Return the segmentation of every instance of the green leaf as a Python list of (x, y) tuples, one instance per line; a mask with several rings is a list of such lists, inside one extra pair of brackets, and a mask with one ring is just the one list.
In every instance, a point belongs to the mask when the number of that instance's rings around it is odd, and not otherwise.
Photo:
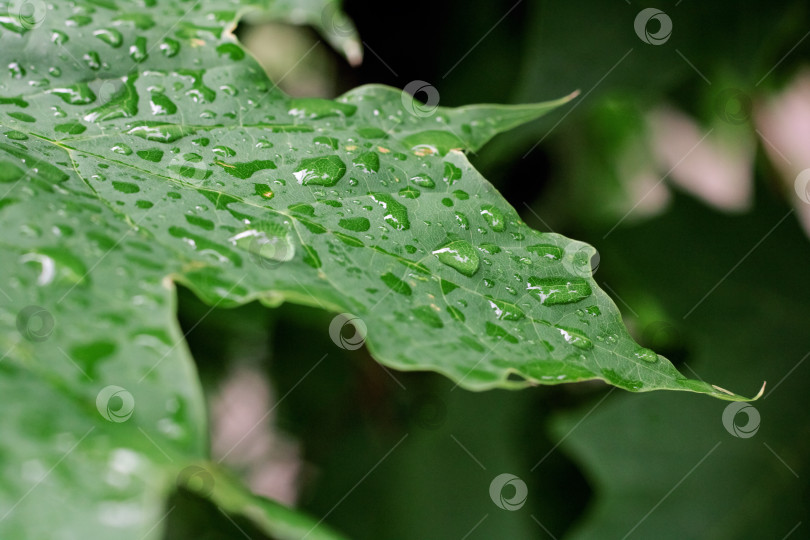
[[(461, 150), (474, 150), (497, 133), (538, 116), (563, 101), (514, 107), (478, 106), (450, 109), (416, 104), (408, 94), (380, 86), (361, 87), (335, 100), (288, 98), (277, 89), (228, 32), (248, 4), (213, 0), (202, 2), (61, 2), (42, 12), (16, 14), (9, 4), (0, 9), (0, 52), (10, 74), (0, 82), (0, 161), (3, 291), (2, 380), (1, 458), (19, 465), (8, 472), (0, 492), (2, 537), (40, 537), (55, 529), (92, 537), (138, 538), (158, 534), (162, 517), (161, 501), (187, 463), (207, 459), (203, 405), (194, 369), (174, 317), (175, 283), (185, 284), (211, 306), (233, 306), (257, 299), (271, 306), (288, 300), (353, 314), (366, 322), (369, 349), (381, 363), (403, 370), (434, 370), (473, 390), (600, 379), (627, 390), (692, 390), (731, 400), (745, 399), (684, 377), (665, 359), (637, 346), (624, 328), (616, 305), (596, 286), (590, 267), (591, 247), (558, 235), (534, 232), (470, 164)], [(269, 4), (271, 14), (299, 13), (283, 4)], [(45, 522), (37, 516), (54, 505), (61, 509)]]

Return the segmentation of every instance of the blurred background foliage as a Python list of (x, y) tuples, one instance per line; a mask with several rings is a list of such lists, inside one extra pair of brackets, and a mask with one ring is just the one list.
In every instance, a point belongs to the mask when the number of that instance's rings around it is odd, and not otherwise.
[[(766, 396), (754, 404), (761, 416), (760, 429), (750, 438), (734, 438), (720, 422), (726, 403), (687, 393), (628, 394), (592, 384), (473, 394), (457, 388), (439, 375), (387, 372), (362, 350), (345, 352), (330, 341), (327, 330), (333, 314), (291, 305), (271, 311), (254, 304), (234, 310), (211, 310), (184, 290), (178, 313), (202, 375), (211, 408), (214, 455), (234, 467), (257, 492), (299, 506), (355, 538), (807, 538), (810, 419), (807, 396), (810, 383), (810, 245), (810, 195), (795, 187), (796, 176), (810, 165), (810, 5), (803, 1), (695, 2), (498, 2), (449, 0), (445, 2), (389, 3), (348, 1), (345, 6), (364, 40), (364, 62), (353, 68), (309, 28), (243, 23), (236, 33), (283, 89), (294, 95), (333, 97), (360, 84), (382, 83), (401, 88), (416, 79), (435, 86), (445, 107), (480, 102), (517, 103), (549, 100), (580, 89), (577, 100), (535, 123), (501, 136), (470, 159), (532, 226), (588, 241), (601, 253), (596, 279), (614, 297), (637, 340), (672, 359), (682, 371), (751, 395), (767, 379)], [(188, 494), (177, 493), (166, 538), (263, 538), (247, 523), (223, 515)], [(490, 480), (505, 471), (522, 478), (530, 492), (524, 508), (513, 512), (499, 509), (489, 498)], [(634, 32), (634, 18), (646, 6), (661, 10), (672, 20), (672, 33), (663, 45), (648, 45)]]

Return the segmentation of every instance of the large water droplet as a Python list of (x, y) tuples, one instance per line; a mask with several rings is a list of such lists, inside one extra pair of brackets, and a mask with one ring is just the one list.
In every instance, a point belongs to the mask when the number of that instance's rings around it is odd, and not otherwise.
[(444, 169), (443, 180), (449, 185), (453, 185), (454, 183), (462, 178), (462, 172), (460, 168), (449, 162), (444, 162)]
[(129, 55), (135, 63), (140, 63), (144, 61), (148, 58), (146, 38), (142, 36), (138, 36), (132, 46), (131, 44), (129, 51)]
[(411, 313), (419, 320), (427, 326), (438, 329), (444, 327), (442, 320), (434, 309), (430, 306), (421, 306), (411, 310)]
[(340, 219), (338, 223), (340, 227), (356, 232), (363, 232), (369, 230), (370, 226), (370, 223), (368, 219), (364, 217), (357, 217), (353, 218), (346, 218)]
[(181, 125), (145, 121), (142, 121), (133, 123), (127, 133), (147, 140), (165, 143), (170, 143), (195, 132), (192, 128)]
[(411, 287), (401, 279), (390, 272), (389, 272), (381, 276), (382, 281), (392, 290), (397, 293), (406, 296), (411, 296), (412, 292)]
[(391, 195), (384, 193), (369, 193), (369, 195), (374, 201), (385, 209), (386, 213), (383, 218), (386, 223), (397, 230), (406, 230), (410, 228), (410, 223), (407, 208), (402, 204), (395, 200)]
[(249, 162), (227, 163), (220, 161), (216, 161), (215, 163), (220, 166), (229, 174), (241, 179), (246, 179), (251, 177), (257, 171), (272, 169), (276, 169), (276, 166), (274, 162), (270, 160), (257, 160)]
[(258, 258), (257, 262), (269, 261), (284, 262), (292, 260), (295, 252), (295, 247), (286, 229), (280, 224), (268, 222), (255, 223), (253, 227), (229, 238), (230, 242)]
[(562, 249), (555, 245), (545, 244), (539, 244), (530, 246), (525, 249), (531, 253), (538, 255), (541, 259), (552, 260), (560, 260), (562, 257)]
[(308, 185), (320, 185), (330, 187), (335, 185), (346, 174), (346, 165), (336, 154), (314, 158), (303, 159), (293, 173), (299, 184)]
[(525, 313), (516, 305), (509, 302), (488, 297), (487, 301), (495, 313), (497, 318), (501, 320), (506, 320), (515, 321), (523, 319), (525, 317)]
[(112, 151), (119, 154), (124, 155), (131, 155), (132, 151), (131, 147), (123, 143), (119, 143), (112, 147)]
[(557, 326), (557, 329), (565, 340), (568, 343), (576, 347), (585, 350), (593, 349), (593, 344), (591, 340), (576, 329), (568, 328)]
[(238, 61), (244, 59), (245, 53), (243, 49), (234, 43), (224, 43), (216, 47), (216, 51), (219, 56), (228, 56), (229, 59), (233, 61)]
[(122, 34), (118, 30), (114, 29), (106, 28), (102, 28), (97, 30), (93, 32), (93, 35), (102, 41), (114, 48), (120, 47), (123, 41)]
[(553, 277), (541, 278), (532, 276), (528, 278), (527, 289), (529, 293), (536, 297), (544, 305), (552, 305), (574, 303), (588, 297), (591, 293), (591, 287), (585, 279), (581, 278), (575, 278)]
[(165, 94), (155, 91), (150, 94), (150, 103), (151, 111), (153, 116), (163, 116), (175, 114), (177, 111), (177, 107)]
[(410, 181), (419, 186), (425, 188), (435, 188), (435, 182), (430, 176), (421, 174), (411, 177)]
[(469, 277), (475, 274), (479, 267), (480, 263), (478, 255), (476, 251), (471, 244), (463, 240), (456, 240), (450, 242), (435, 250), (432, 253), (437, 256), (440, 262)]
[(290, 100), (290, 107), (288, 114), (297, 118), (314, 120), (327, 117), (332, 117), (343, 116), (348, 117), (353, 115), (356, 111), (357, 107), (353, 105), (337, 102), (332, 100), (316, 98), (300, 98)]
[(106, 121), (119, 118), (127, 118), (137, 116), (138, 112), (138, 100), (139, 98), (135, 84), (138, 77), (138, 72), (133, 72), (123, 79), (123, 83), (111, 97), (108, 102), (91, 110), (91, 111), (83, 117), (87, 121), (93, 122)]
[(214, 101), (216, 97), (216, 92), (203, 83), (204, 70), (195, 70), (184, 69), (176, 71), (177, 75), (191, 79), (191, 89), (186, 92), (186, 95), (190, 96), (192, 100), (198, 103), (210, 103)]
[(482, 205), (480, 212), (483, 217), (493, 231), (497, 232), (501, 232), (505, 230), (506, 226), (504, 215), (500, 209), (492, 205)]
[(86, 83), (78, 83), (74, 85), (56, 88), (49, 91), (51, 93), (60, 97), (65, 102), (72, 105), (86, 105), (96, 101), (96, 96)]
[(463, 141), (451, 132), (439, 130), (429, 130), (410, 134), (401, 141), (418, 155), (437, 154), (444, 156), (452, 149), (462, 149), (466, 147)]
[(460, 212), (456, 212), (454, 213), (457, 224), (463, 229), (468, 230), (469, 228), (469, 221), (466, 215)]
[(375, 152), (365, 152), (354, 159), (352, 163), (359, 170), (366, 173), (375, 173), (379, 171), (380, 163), (378, 154)]

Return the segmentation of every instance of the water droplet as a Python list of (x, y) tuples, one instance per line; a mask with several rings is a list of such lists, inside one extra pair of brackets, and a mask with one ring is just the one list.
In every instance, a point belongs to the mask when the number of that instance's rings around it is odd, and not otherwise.
[(27, 71), (17, 62), (13, 62), (8, 65), (10, 75), (12, 78), (19, 79), (25, 77)]
[(131, 12), (118, 16), (112, 20), (116, 23), (129, 23), (139, 30), (148, 30), (155, 26), (155, 23), (151, 16), (145, 13)]
[(504, 231), (506, 227), (506, 223), (502, 211), (493, 205), (482, 205), (480, 213), (493, 231), (498, 232)]
[(452, 306), (447, 306), (447, 310), (450, 314), (452, 318), (463, 323), (466, 321), (466, 316), (459, 309)]
[(79, 83), (69, 86), (51, 89), (49, 92), (58, 96), (65, 102), (72, 105), (86, 105), (96, 101), (96, 96), (86, 83)]
[(68, 42), (69, 38), (67, 34), (61, 31), (57, 30), (53, 30), (51, 34), (51, 41), (55, 44), (62, 45)]
[(33, 123), (37, 120), (34, 117), (25, 113), (16, 111), (12, 112), (5, 113), (9, 116), (23, 122), (29, 123)]
[(344, 218), (339, 220), (338, 225), (343, 228), (349, 230), (356, 232), (362, 232), (370, 230), (370, 223), (368, 219), (364, 217), (357, 217), (355, 218)]
[(15, 130), (11, 130), (3, 133), (7, 136), (6, 137), (12, 140), (17, 140), (19, 141), (28, 140), (28, 136), (21, 132)]
[(379, 171), (380, 163), (378, 154), (375, 152), (365, 152), (354, 159), (352, 163), (361, 171), (365, 173), (375, 173)]
[(525, 313), (515, 304), (502, 300), (494, 299), (488, 296), (487, 301), (499, 320), (506, 320), (515, 321), (523, 319), (525, 317)]
[(399, 196), (405, 198), (414, 199), (418, 198), (421, 194), (419, 190), (411, 186), (403, 188), (398, 192)]
[(645, 348), (640, 348), (633, 354), (638, 358), (646, 362), (650, 363), (654, 363), (658, 361), (658, 355), (653, 351), (649, 349)]
[(114, 48), (120, 47), (123, 41), (122, 34), (118, 30), (114, 29), (102, 28), (104, 29), (99, 29), (93, 32), (93, 35), (102, 41)]
[(440, 262), (454, 269), (464, 275), (470, 277), (474, 275), (478, 270), (480, 261), (477, 253), (471, 244), (463, 240), (456, 240), (445, 244), (441, 247), (433, 251), (432, 254), (437, 256)]
[(92, 18), (86, 15), (77, 14), (67, 18), (65, 22), (67, 26), (72, 27), (82, 27), (92, 23)]
[(420, 175), (422, 174), (411, 177), (410, 181), (418, 186), (425, 188), (435, 188), (435, 183), (431, 177), (427, 175)]
[(330, 187), (335, 185), (346, 173), (346, 165), (336, 154), (314, 158), (303, 159), (293, 173), (299, 184), (308, 185), (320, 185)]
[(410, 223), (407, 208), (402, 204), (394, 199), (391, 195), (384, 193), (369, 193), (368, 195), (378, 204), (386, 210), (383, 220), (392, 227), (397, 230), (406, 230), (410, 228)]
[(152, 148), (153, 149), (141, 150), (137, 151), (137, 155), (142, 159), (155, 163), (159, 163), (162, 159), (164, 155), (164, 152), (158, 149)]
[(462, 229), (467, 230), (469, 229), (469, 221), (465, 214), (459, 212), (455, 212), (455, 218), (457, 223)]
[(304, 249), (304, 253), (303, 262), (309, 266), (316, 269), (321, 268), (322, 262), (316, 250), (310, 246), (302, 243), (302, 248)]
[(515, 344), (518, 343), (518, 339), (502, 327), (490, 322), (485, 322), (485, 332), (487, 336), (494, 338), (499, 341), (502, 340)]
[(115, 190), (127, 194), (131, 194), (136, 193), (140, 191), (140, 187), (136, 184), (129, 182), (117, 181), (113, 181), (112, 185)]
[(544, 305), (552, 305), (574, 303), (588, 297), (591, 293), (591, 287), (585, 279), (581, 278), (575, 278), (553, 277), (541, 278), (532, 276), (528, 278), (527, 291), (538, 299)]
[(557, 326), (557, 329), (565, 340), (568, 343), (576, 347), (585, 350), (593, 349), (593, 344), (591, 340), (576, 329), (568, 328)]
[(315, 145), (319, 145), (330, 148), (334, 150), (337, 150), (339, 146), (339, 142), (337, 138), (323, 136), (319, 136), (312, 139)]
[(190, 78), (191, 80), (191, 89), (186, 92), (186, 95), (190, 96), (195, 103), (210, 103), (214, 101), (216, 97), (216, 92), (203, 83), (204, 70), (195, 70), (183, 69), (176, 72), (178, 76)]
[(389, 272), (381, 276), (382, 281), (392, 290), (397, 293), (406, 296), (412, 296), (412, 291), (409, 285), (399, 278), (390, 272)]
[(430, 327), (438, 329), (444, 327), (442, 320), (433, 308), (429, 306), (420, 306), (411, 310), (411, 313), (420, 321)]
[(462, 149), (466, 147), (463, 141), (451, 132), (439, 130), (429, 130), (410, 134), (401, 141), (418, 155), (437, 154), (444, 156), (451, 150), (456, 149)]
[(177, 111), (177, 107), (165, 94), (155, 91), (150, 94), (150, 103), (151, 111), (153, 116), (163, 116), (175, 114)]
[(16, 182), (26, 176), (25, 172), (10, 161), (0, 159), (0, 183), (11, 183)]
[(245, 58), (245, 53), (243, 49), (234, 43), (224, 43), (216, 47), (216, 51), (219, 56), (227, 56), (230, 60), (235, 61), (239, 61)]
[(479, 249), (491, 255), (493, 255), (501, 252), (501, 248), (495, 244), (489, 243), (483, 243), (479, 245)]
[(125, 133), (132, 135), (151, 141), (166, 143), (170, 143), (195, 132), (192, 128), (181, 125), (145, 121), (132, 123), (130, 129)]
[(123, 79), (123, 84), (110, 96), (108, 101), (100, 106), (93, 109), (84, 116), (84, 120), (92, 122), (108, 121), (113, 119), (135, 117), (138, 113), (138, 100), (139, 98), (135, 84), (138, 77), (138, 72), (133, 72)]
[(297, 118), (314, 120), (329, 117), (348, 117), (353, 115), (356, 111), (356, 106), (326, 99), (316, 98), (300, 98), (290, 100), (290, 107), (288, 114)]
[(82, 58), (87, 66), (92, 70), (96, 71), (101, 68), (101, 61), (98, 53), (94, 51), (89, 51), (88, 53), (84, 54)]
[(180, 49), (180, 43), (172, 38), (164, 38), (158, 47), (164, 56), (171, 58), (177, 55)]
[(266, 221), (256, 223), (249, 229), (233, 236), (228, 240), (234, 245), (260, 258), (257, 262), (267, 261), (284, 262), (292, 260), (295, 253), (295, 247), (287, 230), (280, 224)]
[(78, 121), (69, 122), (60, 124), (54, 125), (54, 131), (71, 135), (77, 135), (83, 133), (87, 128)]
[(538, 255), (541, 259), (554, 260), (560, 260), (562, 257), (562, 251), (558, 246), (547, 244), (539, 244), (530, 246), (525, 249), (531, 253)]
[(462, 172), (460, 168), (449, 162), (444, 162), (444, 169), (443, 180), (449, 185), (453, 185), (454, 183), (462, 178)]
[(114, 146), (110, 149), (115, 153), (123, 155), (132, 155), (132, 149), (127, 144), (120, 143)]
[(224, 169), (229, 175), (242, 179), (250, 178), (255, 173), (262, 170), (276, 169), (276, 166), (274, 162), (270, 160), (257, 160), (249, 162), (227, 163), (220, 161), (215, 161), (215, 163)]

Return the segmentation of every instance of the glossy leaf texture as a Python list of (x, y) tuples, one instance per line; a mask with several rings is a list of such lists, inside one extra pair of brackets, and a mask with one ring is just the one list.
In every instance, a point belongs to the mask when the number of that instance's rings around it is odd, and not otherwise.
[[(149, 89), (149, 102), (139, 103), (133, 85), (138, 73), (175, 66), (179, 77), (195, 71), (194, 48), (236, 62), (246, 53), (223, 37), (241, 12), (253, 8), (235, 3), (136, 3), (89, 2), (44, 4), (0, 3), (0, 48), (4, 69), (0, 102), (0, 221), (5, 232), (0, 243), (0, 318), (3, 324), (0, 333), (0, 457), (4, 464), (0, 494), (0, 538), (158, 538), (171, 508), (164, 507), (166, 495), (178, 485), (198, 490), (202, 487), (232, 513), (249, 515), (263, 529), (279, 538), (300, 538), (302, 526), (312, 530), (309, 538), (340, 538), (321, 523), (261, 498), (239, 491), (207, 468), (208, 446), (204, 406), (197, 375), (175, 317), (175, 289), (169, 276), (195, 261), (179, 259), (113, 201), (105, 199), (75, 168), (82, 159), (64, 140), (82, 134), (85, 121), (98, 126), (122, 113), (128, 117), (142, 107), (153, 116), (177, 112), (169, 96), (155, 88)], [(110, 177), (108, 185), (127, 190), (133, 175), (118, 162), (97, 163)], [(319, 18), (325, 2), (314, 2), (295, 13)], [(290, 18), (282, 3), (265, 6), (275, 17)], [(210, 95), (200, 82), (193, 101)], [(128, 73), (127, 83), (114, 72), (121, 67)]]
[[(688, 390), (734, 400), (743, 398), (681, 375), (666, 359), (636, 345), (623, 325), (617, 308), (592, 278), (590, 245), (529, 229), (500, 195), (470, 164), (462, 151), (478, 148), (493, 135), (543, 114), (563, 101), (535, 105), (438, 108), (385, 86), (361, 87), (335, 100), (289, 98), (279, 91), (230, 33), (240, 15), (257, 7), (288, 19), (310, 21), (340, 36), (343, 51), (360, 51), (351, 29), (327, 29), (336, 5), (328, 2), (244, 2), (223, 0), (154, 2), (63, 1), (22, 12), (14, 2), (0, 7), (0, 54), (8, 70), (0, 85), (0, 205), (2, 288), (2, 404), (0, 458), (20, 466), (7, 468), (0, 496), (2, 537), (143, 537), (160, 530), (162, 497), (189, 463), (208, 457), (202, 400), (192, 362), (174, 318), (175, 282), (186, 285), (211, 306), (227, 307), (258, 299), (271, 307), (287, 300), (352, 314), (365, 322), (368, 348), (381, 363), (401, 370), (434, 370), (473, 390), (600, 379), (629, 391)], [(47, 523), (38, 519), (43, 507), (61, 508)]]

